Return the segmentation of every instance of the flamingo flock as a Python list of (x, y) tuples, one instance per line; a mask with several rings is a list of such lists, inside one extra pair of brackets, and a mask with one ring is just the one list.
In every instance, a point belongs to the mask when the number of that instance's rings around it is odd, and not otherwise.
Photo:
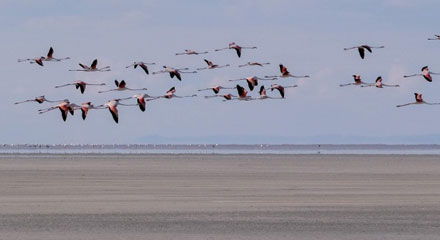
[[(146, 112), (148, 102), (160, 99), (187, 98), (197, 97), (197, 94), (187, 95), (176, 95), (176, 88), (173, 86), (161, 96), (151, 96), (145, 92), (148, 88), (128, 88), (126, 80), (114, 80), (115, 88), (97, 91), (97, 93), (104, 93), (116, 91), (136, 91), (141, 92), (125, 98), (117, 98), (110, 100), (106, 103), (95, 106), (91, 101), (87, 101), (79, 105), (72, 103), (67, 99), (59, 100), (48, 100), (44, 95), (22, 101), (16, 102), (13, 104), (19, 104), (31, 102), (36, 102), (42, 104), (46, 102), (51, 103), (58, 103), (54, 106), (38, 110), (38, 114), (44, 114), (53, 110), (60, 109), (62, 120), (66, 121), (69, 114), (73, 116), (76, 111), (80, 110), (82, 119), (86, 120), (89, 111), (108, 109), (115, 123), (119, 123), (119, 106), (138, 106), (141, 112)], [(244, 101), (276, 99), (284, 99), (286, 95), (285, 89), (290, 88), (298, 88), (296, 84), (285, 85), (283, 86), (277, 83), (271, 84), (269, 88), (270, 92), (277, 91), (280, 96), (273, 96), (269, 95), (264, 85), (259, 86), (258, 97), (254, 97), (249, 94), (260, 84), (260, 81), (276, 81), (283, 78), (309, 78), (309, 75), (295, 75), (289, 72), (285, 65), (279, 64), (279, 74), (275, 75), (266, 75), (263, 77), (253, 76), (228, 80), (227, 82), (233, 82), (246, 81), (248, 90), (239, 84), (232, 86), (224, 86), (218, 85), (197, 90), (198, 92), (207, 91), (212, 91), (213, 95), (204, 96), (205, 99), (216, 98), (222, 98), (224, 102), (233, 100)], [(182, 74), (186, 74), (197, 73), (197, 71), (230, 67), (230, 64), (218, 65), (207, 59), (203, 59), (207, 66), (191, 70), (187, 67), (183, 68), (175, 68), (164, 64), (161, 70), (151, 71), (152, 75), (168, 73), (171, 79), (175, 78), (182, 82)], [(387, 87), (393, 88), (401, 85), (384, 84), (381, 76), (377, 77), (375, 82), (364, 82), (359, 74), (355, 74), (351, 83), (340, 84), (340, 87), (353, 86), (382, 88)], [(58, 58), (53, 57), (54, 50), (51, 46), (46, 56), (32, 58), (18, 59), (18, 62), (27, 62), (44, 67), (44, 62), (59, 62), (70, 59), (70, 57)], [(86, 64), (79, 63), (80, 69), (71, 69), (68, 71), (89, 72), (111, 72), (111, 66), (98, 67), (98, 59), (94, 59), (89, 68)], [(79, 80), (54, 87), (61, 88), (73, 86), (83, 94), (88, 86), (94, 86), (99, 87), (106, 86), (106, 83), (90, 83)], [(383, 49), (385, 46), (371, 46), (366, 44), (343, 49), (347, 50), (357, 49), (361, 58), (364, 59), (366, 51), (372, 53), (374, 49)], [(146, 75), (150, 75), (150, 68), (157, 64), (153, 62), (136, 61), (124, 68), (141, 68)], [(257, 47), (244, 47), (239, 45), (234, 42), (230, 42), (227, 47), (213, 50), (216, 52), (226, 50), (234, 50), (239, 58), (241, 58), (243, 49), (257, 49)], [(431, 72), (427, 66), (423, 66), (420, 73), (402, 76), (408, 78), (420, 76), (429, 82), (433, 81), (432, 75), (440, 75), (440, 73)], [(401, 107), (418, 104), (435, 105), (439, 105), (440, 103), (433, 103), (424, 101), (421, 93), (414, 93), (416, 101), (395, 106)], [(247, 62), (236, 66), (240, 68), (247, 67), (258, 67), (262, 68), (272, 63), (266, 62)], [(197, 51), (188, 49), (174, 55), (198, 56), (209, 53), (208, 51)], [(220, 94), (221, 91), (236, 90), (237, 96), (230, 92)], [(435, 38), (430, 38), (427, 40), (440, 40), (440, 35), (435, 35)], [(123, 103), (131, 99), (135, 99), (137, 103)]]

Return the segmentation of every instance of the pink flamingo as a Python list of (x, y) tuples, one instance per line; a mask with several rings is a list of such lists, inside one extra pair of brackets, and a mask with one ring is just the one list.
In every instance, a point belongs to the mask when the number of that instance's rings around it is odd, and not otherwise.
[(223, 48), (219, 49), (215, 49), (215, 51), (220, 51), (230, 49), (234, 49), (236, 52), (239, 58), (241, 57), (241, 53), (242, 49), (255, 49), (258, 47), (243, 47), (238, 45), (234, 42), (230, 42), (232, 43), (229, 43), (228, 47)]
[(368, 87), (375, 86), (376, 88), (391, 87), (400, 87), (400, 85), (390, 85), (382, 83), (382, 81), (383, 81), (381, 76), (378, 76), (374, 84), (365, 85), (361, 85), (361, 87)]
[(276, 84), (272, 84), (270, 90), (271, 88), (271, 91), (275, 90), (275, 89), (279, 91), (281, 98), (284, 98), (285, 96), (285, 88), (295, 88), (299, 86), (297, 85), (283, 86)]
[(108, 66), (101, 68), (97, 68), (98, 61), (96, 58), (92, 63), (90, 67), (81, 63), (79, 63), (79, 66), (83, 69), (79, 69), (69, 70), (70, 71), (76, 71), (93, 72), (104, 72), (111, 71), (110, 66)]
[(252, 62), (248, 62), (245, 64), (237, 66), (239, 67), (254, 66), (264, 67), (262, 66), (267, 65), (271, 64), (267, 62), (267, 63)]
[(94, 84), (83, 82), (85, 81), (78, 80), (72, 83), (56, 86), (54, 87), (56, 88), (60, 88), (68, 86), (74, 85), (76, 89), (80, 89), (80, 92), (83, 94), (85, 90), (87, 85), (92, 86), (100, 86), (107, 85), (104, 83)]
[(82, 113), (82, 119), (85, 120), (87, 116), (89, 110), (94, 109), (104, 109), (104, 107), (96, 107), (90, 102), (85, 102), (79, 107), (77, 107), (73, 110), (80, 109)]
[(232, 88), (225, 87), (218, 85), (213, 87), (203, 89), (199, 89), (198, 91), (202, 91), (211, 90), (216, 94), (218, 94), (221, 89), (236, 89), (234, 88), (230, 87)]
[(120, 82), (117, 80), (115, 80), (115, 83), (116, 87), (117, 88), (103, 91), (98, 91), (98, 93), (102, 93), (114, 91), (134, 91), (143, 90), (147, 90), (147, 88), (143, 88), (137, 89), (128, 88), (127, 89), (125, 80), (123, 80)]
[(20, 104), (28, 102), (36, 102), (40, 104), (42, 104), (44, 102), (51, 102), (49, 103), (60, 102), (64, 100), (51, 101), (47, 99), (46, 99), (44, 95), (36, 97), (33, 99), (26, 100), (22, 101), (13, 103), (16, 104)]
[(421, 73), (417, 74), (407, 75), (402, 76), (405, 78), (407, 78), (417, 76), (423, 76), (424, 79), (429, 82), (432, 82), (432, 76), (430, 75), (440, 75), (440, 73), (434, 73), (429, 70), (428, 66), (424, 66), (421, 70)]
[(199, 52), (192, 50), (183, 50), (186, 52), (180, 53), (176, 53), (176, 55), (194, 55), (205, 54), (209, 53), (207, 51), (203, 52)]
[(163, 66), (164, 70), (159, 71), (151, 73), (154, 75), (154, 74), (167, 73), (167, 71), (170, 75), (170, 78), (174, 78), (175, 76), (180, 82), (181, 80), (181, 73), (197, 73), (196, 71), (188, 72), (184, 72), (181, 70), (189, 70), (188, 68), (176, 69), (169, 66)]
[(195, 94), (187, 96), (178, 96), (174, 94), (176, 91), (175, 87), (170, 88), (168, 91), (167, 91), (165, 95), (157, 97), (160, 98), (164, 98), (168, 99), (175, 98), (183, 98), (196, 97), (197, 95)]
[(307, 78), (311, 77), (308, 75), (300, 76), (292, 75), (283, 64), (279, 64), (279, 68), (280, 68), (281, 75), (271, 76), (264, 76), (267, 78), (279, 78), (277, 77), (286, 78), (290, 77), (295, 78)]
[(229, 94), (220, 95), (206, 96), (204, 97), (208, 99), (209, 98), (219, 97), (222, 97), (227, 100), (231, 100), (236, 97), (238, 97), (234, 95), (227, 93)]
[(63, 121), (66, 121), (68, 113), (70, 112), (71, 115), (75, 115), (74, 114), (75, 107), (79, 107), (75, 104), (71, 103), (70, 102), (67, 98), (60, 103), (57, 105), (46, 109), (42, 109), (38, 110), (40, 115), (41, 114), (46, 113), (53, 110), (58, 109), (61, 111)]
[(353, 83), (341, 84), (340, 83), (340, 87), (343, 87), (351, 85), (364, 85), (368, 86), (372, 84), (370, 83), (366, 83), (362, 81), (360, 75), (353, 75), (354, 81)]
[(125, 67), (128, 68), (133, 66), (135, 70), (138, 66), (142, 68), (147, 75), (149, 75), (149, 71), (147, 65), (155, 65), (155, 63), (138, 62), (137, 62), (134, 62), (134, 63), (128, 66)]
[(278, 79), (274, 77), (270, 78), (260, 78), (255, 76), (251, 76), (251, 77), (237, 79), (227, 80), (231, 82), (237, 81), (241, 81), (245, 80), (247, 83), (250, 90), (251, 91), (253, 91), (254, 87), (257, 86), (258, 86), (258, 82), (259, 80), (263, 81), (267, 80), (271, 81), (276, 80)]
[(120, 105), (125, 106), (135, 106), (138, 104), (123, 104), (119, 102), (123, 99), (112, 99), (114, 100), (110, 100), (106, 103), (102, 105), (97, 106), (97, 108), (108, 108), (115, 122), (118, 123), (119, 116), (117, 107)]
[(137, 104), (142, 112), (144, 112), (146, 109), (146, 103), (147, 101), (151, 101), (160, 98), (158, 97), (154, 97), (147, 95), (149, 94), (141, 93), (143, 94), (138, 94), (134, 95), (131, 97), (126, 98), (120, 100), (125, 100), (133, 98), (135, 98), (137, 102)]
[(58, 62), (64, 60), (70, 59), (70, 57), (60, 58), (54, 58), (53, 55), (54, 51), (52, 47), (51, 46), (48, 52), (46, 57), (42, 56), (38, 58), (30, 59), (19, 59), (16, 61), (20, 62), (27, 61), (31, 63), (31, 64), (36, 63), (41, 66), (44, 66), (43, 62), (46, 61), (54, 61)]
[(366, 50), (371, 53), (372, 53), (372, 49), (375, 49), (384, 48), (384, 46), (374, 47), (372, 47), (368, 45), (360, 45), (362, 46), (357, 46), (348, 48), (344, 48), (344, 50), (358, 49), (358, 51), (360, 55), (360, 56), (363, 60), (365, 55), (365, 50)]
[(230, 66), (229, 64), (218, 66), (220, 65), (213, 64), (213, 62), (206, 59), (203, 60), (207, 63), (208, 67), (201, 68), (197, 68), (197, 70), (213, 69), (226, 67)]
[(420, 93), (414, 93), (415, 97), (415, 102), (399, 105), (395, 106), (398, 107), (402, 107), (415, 104), (420, 104), (435, 105), (439, 105), (440, 103), (429, 103), (424, 101), (422, 97), (422, 94)]

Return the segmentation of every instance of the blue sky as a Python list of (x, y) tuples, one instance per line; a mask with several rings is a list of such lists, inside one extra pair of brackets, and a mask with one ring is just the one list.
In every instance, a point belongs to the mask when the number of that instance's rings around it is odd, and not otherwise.
[[(254, 136), (263, 142), (269, 143), (278, 139), (308, 139), (319, 143), (322, 136), (359, 136), (374, 138), (399, 137), (403, 143), (406, 136), (440, 135), (439, 123), (440, 108), (435, 106), (414, 106), (398, 109), (394, 105), (413, 101), (413, 92), (422, 92), (426, 101), (440, 102), (440, 77), (435, 77), (432, 84), (419, 78), (403, 79), (404, 74), (418, 73), (422, 66), (429, 65), (432, 71), (440, 72), (438, 57), (440, 42), (425, 40), (437, 33), (439, 1), (382, 0), (370, 1), (245, 1), (20, 1), (0, 1), (0, 23), (2, 34), (0, 43), (3, 86), (0, 90), (2, 115), (0, 119), (0, 143), (132, 143), (153, 141), (157, 137), (182, 139), (187, 142), (201, 140), (214, 142), (223, 138), (236, 139), (240, 143), (251, 143)], [(13, 102), (44, 95), (52, 99), (68, 98), (78, 104), (89, 100), (99, 105), (112, 98), (131, 96), (129, 92), (98, 94), (96, 88), (88, 88), (83, 96), (72, 88), (55, 89), (53, 86), (77, 80), (92, 82), (105, 82), (112, 87), (114, 79), (125, 79), (130, 87), (147, 87), (149, 95), (160, 95), (174, 85), (180, 95), (194, 94), (196, 90), (217, 84), (228, 85), (227, 79), (278, 74), (278, 63), (284, 63), (292, 73), (311, 75), (307, 80), (282, 79), (278, 82), (283, 85), (298, 84), (298, 88), (287, 90), (286, 99), (281, 101), (223, 102), (218, 99), (206, 99), (202, 98), (149, 101), (146, 112), (142, 113), (136, 108), (120, 108), (120, 123), (116, 125), (107, 111), (92, 111), (85, 122), (77, 114), (63, 123), (58, 110), (40, 116), (36, 110), (52, 105), (32, 103), (14, 106)], [(203, 57), (220, 64), (230, 63), (232, 67), (184, 75), (182, 83), (165, 75), (145, 75), (139, 70), (125, 69), (125, 66), (136, 60), (156, 62), (153, 71), (164, 65), (195, 68), (204, 67)], [(380, 74), (386, 83), (401, 84), (400, 88), (383, 89), (350, 87), (340, 88), (339, 84), (352, 81), (352, 74), (360, 74), (365, 81), (373, 82)], [(44, 55), (50, 46), (54, 47), (56, 57), (71, 56), (71, 60), (59, 63), (48, 63), (43, 68), (25, 63), (17, 63), (16, 59)], [(78, 62), (89, 63), (97, 57), (102, 65), (112, 65), (112, 71), (108, 73), (76, 73), (66, 71), (77, 67)], [(343, 51), (343, 47), (365, 44), (385, 45), (385, 49), (378, 49), (361, 61), (356, 51)], [(258, 46), (257, 50), (244, 51), (240, 60), (233, 51), (212, 52), (217, 48), (223, 47), (233, 41), (244, 46)], [(239, 68), (235, 66), (248, 61), (267, 61), (273, 64), (262, 68)], [(183, 49), (208, 50), (210, 54), (199, 56), (174, 56)]]

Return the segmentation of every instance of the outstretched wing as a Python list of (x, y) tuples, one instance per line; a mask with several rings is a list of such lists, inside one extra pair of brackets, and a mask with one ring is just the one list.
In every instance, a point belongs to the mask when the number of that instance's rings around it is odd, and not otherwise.
[(149, 72), (147, 66), (144, 64), (142, 63), (138, 65), (144, 70), (147, 75), (149, 75)]
[(364, 59), (365, 53), (365, 52), (364, 48), (360, 47), (359, 46), (358, 50), (361, 58)]
[(47, 55), (48, 58), (52, 58), (53, 54), (54, 51), (52, 47), (50, 47), (50, 48)]
[(97, 63), (97, 59), (96, 59), (92, 62), (91, 67), (91, 69), (96, 69), (98, 61)]

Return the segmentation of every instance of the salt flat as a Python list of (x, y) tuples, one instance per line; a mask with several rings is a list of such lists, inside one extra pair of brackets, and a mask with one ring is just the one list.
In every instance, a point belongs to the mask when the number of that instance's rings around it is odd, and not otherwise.
[(0, 155), (0, 239), (271, 239), (438, 239), (440, 235), (440, 157), (423, 155), (182, 155)]

